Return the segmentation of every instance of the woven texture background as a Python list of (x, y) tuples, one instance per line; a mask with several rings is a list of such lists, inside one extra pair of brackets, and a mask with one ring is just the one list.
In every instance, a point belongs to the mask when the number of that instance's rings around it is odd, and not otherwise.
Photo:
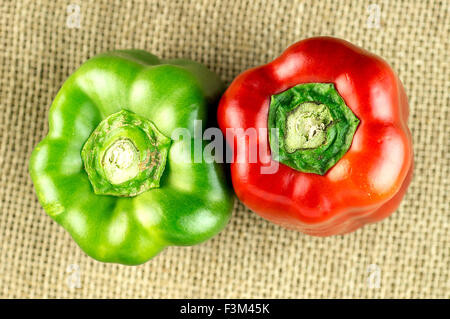
[[(450, 21), (450, 0), (432, 1), (255, 1), (74, 1), (0, 1), (0, 296), (8, 298), (77, 297), (142, 298), (271, 297), (275, 298), (352, 297), (360, 298), (373, 297), (450, 297), (449, 175), (450, 97)], [(330, 35), (343, 38), (384, 57), (398, 73), (406, 88), (411, 107), (410, 126), (414, 138), (416, 167), (413, 182), (399, 210), (385, 221), (367, 226), (349, 235), (329, 238), (314, 238), (270, 224), (237, 203), (230, 224), (215, 238), (198, 246), (185, 248), (171, 247), (146, 264), (135, 267), (99, 263), (86, 256), (63, 229), (48, 217), (38, 203), (27, 168), (32, 149), (48, 130), (47, 111), (63, 81), (86, 59), (104, 51), (122, 48), (142, 48), (164, 58), (184, 57), (204, 63), (219, 74), (228, 85), (242, 70), (271, 61), (289, 45), (301, 39), (318, 35)], [(70, 3), (79, 4), (81, 19), (79, 28), (68, 28), (68, 7)], [(379, 287), (367, 283), (375, 272), (380, 275)], [(68, 284), (77, 273), (80, 279), (78, 288)], [(376, 25), (376, 8), (381, 12), (380, 25)]]

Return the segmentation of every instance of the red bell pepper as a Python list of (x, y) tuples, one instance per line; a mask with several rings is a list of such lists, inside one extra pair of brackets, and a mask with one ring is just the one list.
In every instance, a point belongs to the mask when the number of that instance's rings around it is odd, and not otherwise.
[[(233, 151), (231, 170), (232, 181), (237, 196), (249, 208), (264, 218), (282, 226), (316, 236), (328, 236), (351, 232), (367, 223), (376, 222), (388, 216), (397, 209), (412, 178), (413, 164), (413, 153), (411, 135), (407, 125), (409, 110), (407, 98), (402, 84), (390, 66), (381, 58), (343, 40), (327, 37), (317, 37), (301, 41), (288, 48), (282, 55), (266, 65), (247, 70), (236, 78), (221, 99), (218, 111), (219, 125)], [(250, 128), (264, 133), (254, 137), (247, 133)], [(263, 168), (268, 167), (278, 167), (270, 173), (264, 173)], [(255, 161), (253, 152), (256, 146), (258, 153)], [(240, 130), (246, 134), (236, 134)]]

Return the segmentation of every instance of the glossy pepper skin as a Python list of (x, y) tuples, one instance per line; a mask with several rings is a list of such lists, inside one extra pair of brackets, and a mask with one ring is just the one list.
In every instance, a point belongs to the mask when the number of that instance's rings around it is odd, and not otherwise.
[[(205, 120), (213, 105), (223, 91), (223, 86), (219, 78), (205, 67), (195, 62), (184, 60), (162, 60), (147, 52), (138, 50), (123, 50), (101, 54), (90, 59), (69, 77), (58, 93), (49, 111), (49, 133), (33, 151), (30, 162), (30, 172), (39, 201), (49, 215), (66, 229), (81, 248), (90, 256), (100, 261), (132, 265), (144, 263), (169, 245), (193, 245), (209, 239), (225, 227), (230, 217), (234, 198), (225, 180), (223, 169), (216, 163), (203, 161), (193, 162), (194, 120)], [(182, 128), (189, 132), (192, 139), (169, 140), (175, 128)], [(103, 177), (114, 175), (117, 170), (123, 170), (110, 182)], [(120, 143), (109, 145), (113, 152), (106, 149), (108, 138)], [(137, 173), (150, 175), (139, 175), (140, 180), (134, 182), (133, 178)], [(128, 166), (122, 167), (110, 165), (125, 162)], [(104, 144), (102, 149), (97, 145), (103, 137)], [(146, 123), (146, 136), (140, 125)], [(119, 131), (112, 130), (113, 125), (120, 127)], [(152, 162), (152, 158), (158, 158), (158, 162)], [(96, 182), (98, 190), (92, 189)]]
[[(413, 153), (411, 135), (407, 125), (409, 110), (407, 98), (402, 84), (395, 73), (384, 60), (344, 40), (327, 37), (317, 37), (304, 40), (292, 45), (279, 57), (268, 64), (245, 71), (234, 80), (221, 99), (218, 112), (218, 119), (221, 130), (225, 133), (227, 129), (268, 128), (268, 116), (274, 97), (300, 84), (313, 83), (325, 83), (333, 86), (356, 117), (352, 125), (357, 126), (350, 147), (334, 166), (322, 174), (304, 172), (280, 163), (275, 174), (261, 174), (261, 167), (274, 164), (274, 157), (271, 153), (269, 134), (259, 136), (255, 142), (261, 154), (255, 163), (249, 162), (250, 139), (244, 135), (227, 137), (227, 141), (235, 152), (231, 170), (232, 181), (237, 196), (249, 208), (264, 218), (282, 226), (316, 236), (327, 236), (349, 233), (366, 224), (381, 220), (396, 210), (412, 178), (413, 164)], [(244, 161), (236, 162), (239, 152), (243, 153)]]

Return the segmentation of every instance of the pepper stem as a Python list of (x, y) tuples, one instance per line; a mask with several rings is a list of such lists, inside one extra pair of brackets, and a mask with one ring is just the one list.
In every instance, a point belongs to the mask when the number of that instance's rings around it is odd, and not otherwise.
[(333, 119), (329, 110), (324, 104), (318, 104), (311, 102), (305, 102), (294, 109), (287, 114), (285, 142), (286, 150), (288, 153), (292, 153), (300, 149), (314, 149), (325, 143), (326, 139), (326, 133), (327, 127), (331, 124)]
[(164, 171), (167, 156), (171, 141), (158, 130), (153, 122), (130, 111), (123, 110), (111, 115), (102, 121), (92, 133), (82, 149), (82, 157), (86, 172), (96, 194), (122, 196), (135, 196), (152, 188), (159, 187), (160, 180)]
[(341, 159), (351, 146), (353, 137), (359, 124), (359, 120), (353, 113), (339, 94), (332, 83), (308, 83), (295, 86), (279, 94), (272, 96), (268, 116), (269, 140), (273, 159), (298, 171), (323, 175)]
[(117, 185), (132, 179), (138, 175), (139, 171), (139, 153), (132, 141), (128, 139), (119, 139), (112, 144), (106, 151), (102, 163), (106, 177), (112, 184)]

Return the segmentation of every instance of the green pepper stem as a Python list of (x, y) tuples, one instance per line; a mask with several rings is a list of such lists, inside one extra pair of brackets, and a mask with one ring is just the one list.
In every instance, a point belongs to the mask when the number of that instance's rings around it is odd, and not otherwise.
[(96, 194), (122, 196), (134, 196), (153, 188), (159, 187), (160, 179), (164, 171), (167, 156), (171, 141), (160, 132), (152, 122), (130, 111), (123, 110), (109, 116), (101, 122), (93, 132), (83, 147), (82, 152), (82, 157), (87, 174)]
[(127, 139), (120, 139), (115, 142), (107, 149), (103, 158), (102, 165), (107, 179), (114, 185), (120, 184), (132, 179), (137, 176), (140, 170), (139, 167), (139, 152), (131, 140)]

